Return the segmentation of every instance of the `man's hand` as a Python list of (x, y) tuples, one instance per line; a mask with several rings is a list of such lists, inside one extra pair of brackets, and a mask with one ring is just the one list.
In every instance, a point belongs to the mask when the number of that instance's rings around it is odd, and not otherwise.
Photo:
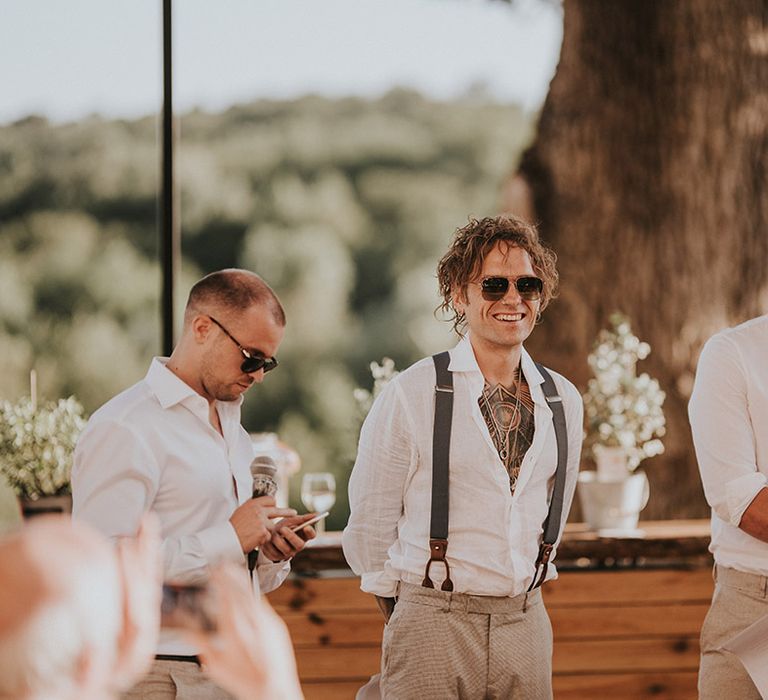
[(272, 536), (272, 526), (271, 519), (296, 515), (296, 510), (288, 508), (276, 508), (274, 497), (264, 496), (252, 499), (241, 505), (235, 510), (229, 520), (235, 530), (241, 545), (243, 553), (247, 553), (268, 543)]
[(316, 514), (310, 513), (299, 516), (287, 517), (277, 523), (272, 524), (272, 535), (269, 542), (261, 546), (261, 552), (274, 563), (286, 560), (292, 557), (303, 548), (308, 540), (315, 538), (316, 534), (313, 526), (308, 526), (295, 532), (291, 532), (292, 528), (313, 518)]
[(385, 622), (388, 622), (394, 610), (397, 599), (393, 597), (383, 597), (375, 595), (377, 605), (385, 618)]

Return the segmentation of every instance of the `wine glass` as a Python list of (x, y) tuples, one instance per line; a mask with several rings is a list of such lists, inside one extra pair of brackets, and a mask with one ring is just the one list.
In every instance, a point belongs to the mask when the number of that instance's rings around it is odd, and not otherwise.
[[(336, 499), (336, 488), (334, 475), (327, 472), (306, 473), (303, 477), (301, 488), (301, 499), (308, 511), (320, 513), (330, 510)], [(325, 530), (324, 520), (320, 520), (315, 526), (318, 536), (324, 534)]]

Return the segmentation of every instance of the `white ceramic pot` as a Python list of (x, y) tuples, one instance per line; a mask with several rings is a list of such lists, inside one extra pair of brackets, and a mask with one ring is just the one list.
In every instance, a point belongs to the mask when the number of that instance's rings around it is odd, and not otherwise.
[(615, 481), (625, 479), (630, 472), (628, 468), (628, 459), (626, 451), (622, 447), (614, 446), (606, 446), (598, 444), (593, 447), (593, 453), (597, 470), (597, 479), (600, 481)]
[(647, 504), (649, 496), (649, 483), (644, 472), (627, 473), (624, 479), (604, 481), (600, 479), (595, 471), (581, 471), (578, 478), (578, 491), (584, 519), (591, 529), (629, 532), (637, 530), (639, 514)]

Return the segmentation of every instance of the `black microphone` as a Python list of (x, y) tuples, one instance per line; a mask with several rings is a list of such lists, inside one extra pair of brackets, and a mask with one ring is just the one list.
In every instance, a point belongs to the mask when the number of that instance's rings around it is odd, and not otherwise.
[[(256, 498), (264, 496), (274, 496), (277, 491), (277, 484), (276, 479), (277, 467), (273, 459), (267, 455), (257, 455), (250, 464), (250, 470), (253, 480), (252, 498)], [(255, 549), (248, 553), (248, 563), (249, 571), (252, 573), (255, 567), (259, 550)]]

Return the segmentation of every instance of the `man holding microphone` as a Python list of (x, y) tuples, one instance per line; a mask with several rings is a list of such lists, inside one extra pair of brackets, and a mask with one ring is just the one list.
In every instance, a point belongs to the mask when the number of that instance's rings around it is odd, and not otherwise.
[[(72, 476), (73, 516), (89, 523), (110, 537), (132, 536), (137, 530), (143, 513), (151, 510), (160, 519), (162, 542), (161, 550), (164, 579), (185, 585), (206, 582), (210, 566), (229, 561), (241, 565), (246, 576), (248, 554), (259, 548), (253, 575), (254, 587), (266, 593), (280, 585), (289, 572), (289, 561), (315, 533), (309, 526), (299, 534), (289, 530), (312, 516), (297, 516), (294, 510), (276, 508), (273, 496), (254, 497), (254, 481), (249, 468), (253, 458), (252, 442), (240, 423), (240, 409), (244, 393), (278, 365), (275, 355), (284, 335), (285, 315), (277, 296), (260, 277), (246, 270), (228, 269), (209, 274), (193, 286), (186, 306), (182, 336), (170, 358), (154, 358), (145, 378), (109, 401), (92, 416), (77, 445)], [(130, 698), (196, 698), (225, 699), (231, 697), (203, 675), (194, 649), (175, 631), (162, 631), (158, 651), (151, 673), (125, 697)]]

